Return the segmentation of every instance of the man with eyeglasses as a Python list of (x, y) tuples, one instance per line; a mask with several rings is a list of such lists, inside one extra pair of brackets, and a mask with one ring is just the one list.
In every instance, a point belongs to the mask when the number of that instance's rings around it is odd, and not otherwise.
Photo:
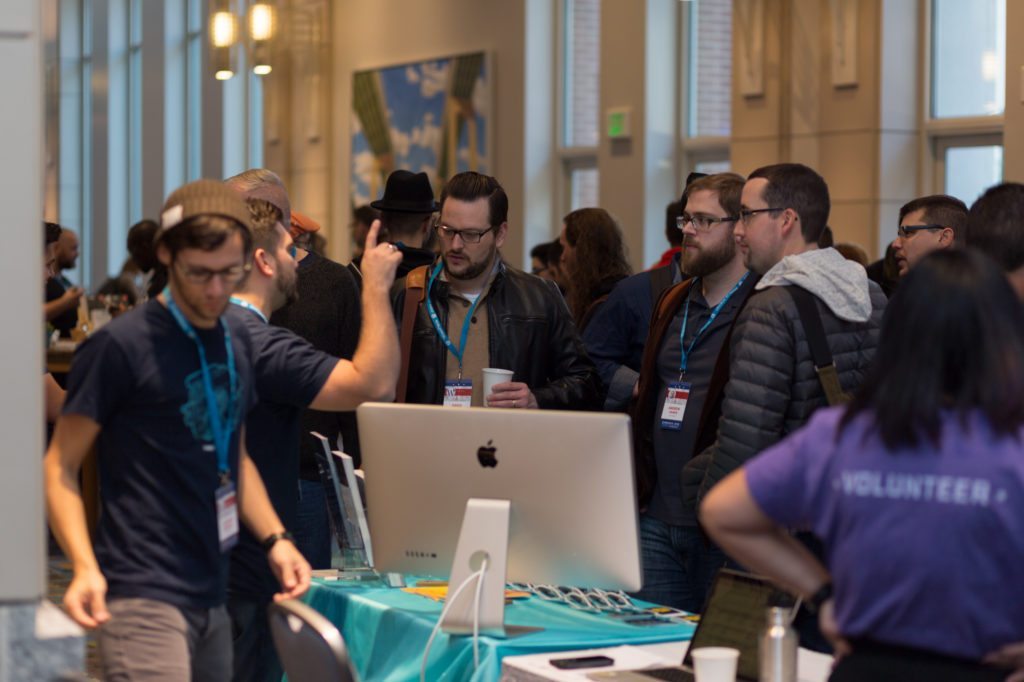
[[(846, 259), (833, 248), (819, 248), (817, 243), (829, 219), (830, 203), (828, 188), (822, 176), (803, 164), (785, 163), (758, 168), (747, 178), (741, 197), (740, 221), (735, 228), (735, 236), (746, 266), (760, 277), (753, 294), (735, 322), (728, 350), (728, 376), (720, 403), (709, 404), (704, 417), (718, 426), (699, 439), (698, 448), (711, 445), (687, 464), (684, 474), (689, 480), (701, 480), (697, 494), (701, 499), (721, 478), (805, 423), (816, 408), (842, 401), (859, 386), (874, 355), (886, 299), (879, 286), (868, 280), (864, 267)], [(816, 368), (814, 348), (821, 349), (831, 362)]]
[(683, 239), (682, 268), (692, 276), (667, 290), (655, 309), (643, 355), (633, 416), (635, 461), (640, 517), (643, 587), (636, 597), (696, 613), (702, 608), (715, 571), (726, 562), (721, 551), (706, 544), (697, 526), (694, 485), (681, 479), (684, 464), (692, 458), (702, 423), (701, 417), (707, 397), (722, 389), (713, 379), (720, 352), (735, 319), (753, 290), (757, 277), (749, 273), (733, 238), (745, 179), (730, 172), (700, 178), (687, 187), (686, 202), (677, 222)]
[[(52, 527), (75, 571), (63, 599), (70, 616), (87, 628), (99, 627), (99, 648), (105, 679), (224, 680), (231, 676), (231, 628), (225, 606), (229, 551), (238, 541), (239, 521), (270, 546), (266, 558), (281, 587), (280, 598), (300, 597), (309, 587), (310, 566), (290, 542), (271, 542), (285, 532), (245, 446), (243, 421), (255, 401), (250, 336), (244, 326), (223, 314), (235, 287), (246, 276), (252, 240), (248, 211), (240, 195), (219, 181), (199, 180), (174, 191), (164, 203), (156, 253), (168, 272), (169, 284), (157, 298), (121, 316), (92, 335), (77, 350), (70, 374), (67, 398), (44, 463), (48, 509)], [(78, 476), (83, 458), (96, 444), (102, 505), (94, 548), (87, 529)]]
[[(682, 249), (671, 257), (666, 265), (635, 274), (622, 280), (614, 287), (604, 304), (599, 307), (583, 333), (583, 341), (599, 372), (606, 392), (604, 409), (608, 411), (626, 411), (635, 396), (643, 354), (648, 335), (650, 321), (655, 305), (665, 290), (689, 277), (682, 267)], [(669, 204), (666, 209), (666, 231), (671, 230), (682, 235), (678, 219), (686, 203), (688, 187), (697, 179), (706, 177), (706, 174), (694, 172), (689, 174), (680, 200)]]
[[(367, 236), (362, 262), (365, 279), (362, 294), (364, 315), (359, 345), (351, 362), (322, 352), (292, 331), (267, 323), (272, 313), (297, 296), (296, 248), (291, 235), (284, 227), (282, 213), (273, 204), (256, 198), (247, 200), (253, 231), (253, 250), (250, 273), (234, 295), (225, 316), (246, 327), (252, 340), (254, 377), (258, 401), (246, 421), (247, 448), (266, 484), (267, 492), (285, 527), (294, 528), (298, 518), (299, 444), (302, 412), (307, 408), (331, 412), (352, 410), (364, 401), (392, 401), (399, 362), (397, 334), (390, 308), (390, 290), (401, 255), (390, 244), (377, 245), (378, 221)], [(274, 576), (265, 565), (266, 541), (243, 530), (238, 547), (232, 552), (228, 607), (234, 631), (234, 680), (249, 682), (280, 680), (283, 673), (271, 638), (266, 612), (276, 590)]]
[[(407, 376), (405, 402), (452, 406), (483, 406), (517, 408), (597, 409), (602, 401), (600, 381), (571, 320), (566, 304), (552, 282), (516, 270), (504, 262), (499, 251), (508, 233), (508, 199), (497, 179), (474, 172), (464, 172), (451, 177), (441, 193), (440, 217), (435, 226), (440, 245), (440, 257), (431, 266), (414, 270), (395, 288), (394, 309), (400, 323), (411, 314), (408, 334), (403, 329), (403, 377)], [(513, 371), (512, 380), (497, 384), (490, 395), (483, 395), (482, 368), (499, 368)]]
[(947, 195), (932, 195), (915, 199), (902, 206), (899, 213), (899, 225), (893, 246), (900, 277), (904, 276), (919, 260), (932, 251), (951, 248), (958, 243), (967, 221), (967, 207), (962, 201)]

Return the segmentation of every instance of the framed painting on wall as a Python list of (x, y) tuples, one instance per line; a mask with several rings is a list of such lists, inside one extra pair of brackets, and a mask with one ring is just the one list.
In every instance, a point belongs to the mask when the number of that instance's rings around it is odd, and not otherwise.
[(366, 204), (382, 195), (387, 176), (396, 169), (426, 172), (437, 197), (445, 180), (459, 172), (471, 170), (489, 174), (491, 163), (490, 69), (486, 53), (479, 52), (356, 72), (353, 78), (351, 129), (351, 199), (354, 207)]

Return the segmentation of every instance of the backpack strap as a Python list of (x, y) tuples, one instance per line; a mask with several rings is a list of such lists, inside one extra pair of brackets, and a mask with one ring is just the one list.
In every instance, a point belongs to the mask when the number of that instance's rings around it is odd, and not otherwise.
[(410, 362), (413, 334), (420, 304), (425, 300), (428, 266), (424, 265), (411, 270), (406, 276), (405, 287), (405, 293), (400, 334), (401, 368), (396, 391), (396, 402), (405, 403), (410, 367)]
[(849, 402), (851, 396), (843, 391), (832, 353), (828, 345), (821, 317), (816, 304), (814, 295), (802, 288), (795, 286), (786, 286), (785, 288), (795, 303), (810, 349), (815, 370), (830, 406), (840, 405)]

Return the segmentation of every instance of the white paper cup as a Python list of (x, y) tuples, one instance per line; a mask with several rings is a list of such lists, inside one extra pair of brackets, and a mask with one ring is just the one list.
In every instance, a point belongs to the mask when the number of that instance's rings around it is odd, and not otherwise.
[(739, 653), (737, 649), (725, 647), (701, 647), (691, 652), (695, 674), (696, 682), (735, 682), (736, 677)]
[(487, 396), (491, 394), (494, 385), (511, 381), (514, 375), (513, 371), (504, 369), (492, 368), (482, 368), (483, 378), (483, 392), (482, 397), (483, 405), (487, 406)]

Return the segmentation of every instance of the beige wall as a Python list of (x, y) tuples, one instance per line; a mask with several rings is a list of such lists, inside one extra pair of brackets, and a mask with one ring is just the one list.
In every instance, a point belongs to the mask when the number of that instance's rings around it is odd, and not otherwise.
[[(893, 236), (897, 208), (915, 195), (917, 134), (916, 45), (916, 5), (906, 0), (861, 0), (857, 3), (856, 86), (833, 86), (831, 64), (833, 45), (830, 3), (825, 0), (764, 0), (765, 11), (764, 96), (747, 97), (740, 93), (738, 79), (734, 79), (733, 134), (731, 152), (733, 168), (744, 175), (760, 165), (785, 161), (805, 163), (819, 171), (829, 184), (832, 206), (830, 221), (837, 241), (851, 241), (877, 255)], [(734, 21), (734, 65), (739, 64), (743, 35)]]
[(420, 0), (388, 0), (379, 2), (332, 3), (333, 74), (331, 78), (332, 130), (334, 139), (329, 154), (331, 172), (328, 190), (332, 216), (331, 255), (344, 261), (348, 256), (348, 238), (345, 232), (349, 217), (351, 87), (353, 71), (468, 52), (487, 51), (492, 58), (494, 149), (487, 154), (494, 160), (490, 172), (502, 182), (510, 198), (510, 231), (505, 250), (512, 263), (521, 264), (524, 247), (524, 217), (527, 213), (524, 189), (526, 185), (524, 124), (526, 3), (521, 0), (509, 2), (481, 2), (477, 0), (451, 0), (427, 2)]

